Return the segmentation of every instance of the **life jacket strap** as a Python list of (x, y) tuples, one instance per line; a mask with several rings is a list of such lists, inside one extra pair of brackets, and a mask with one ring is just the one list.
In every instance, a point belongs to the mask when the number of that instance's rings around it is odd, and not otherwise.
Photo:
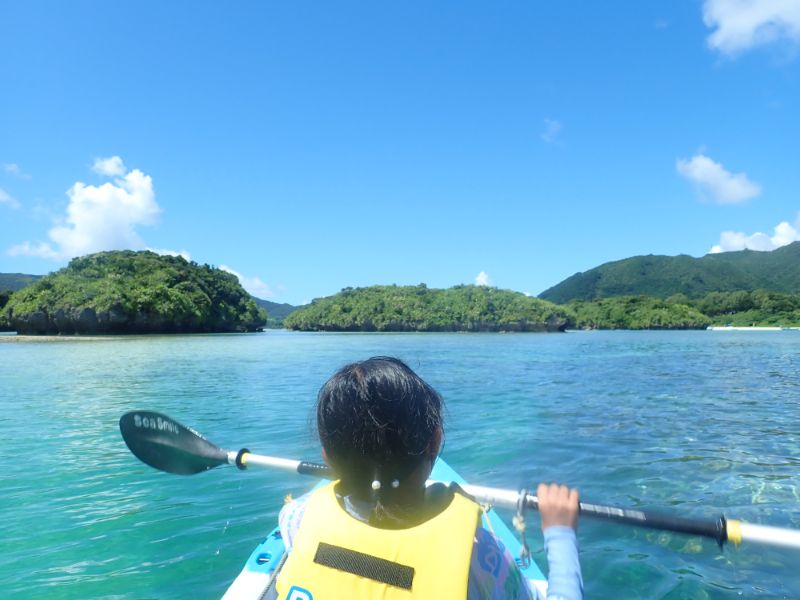
[(373, 556), (335, 545), (319, 542), (313, 561), (321, 565), (403, 589), (411, 590), (414, 576), (414, 568), (398, 563)]

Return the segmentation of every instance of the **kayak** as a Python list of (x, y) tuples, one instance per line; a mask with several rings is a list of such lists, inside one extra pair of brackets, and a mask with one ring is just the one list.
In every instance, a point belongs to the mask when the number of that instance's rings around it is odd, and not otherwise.
[[(271, 588), (285, 561), (286, 556), (285, 547), (277, 525), (252, 552), (244, 567), (223, 596), (223, 600), (260, 600)], [(483, 513), (482, 524), (496, 536), (515, 558), (523, 576), (527, 578), (531, 588), (537, 589), (542, 597), (546, 596), (547, 581), (539, 567), (532, 561), (525, 567), (520, 558), (522, 544), (493, 508)], [(442, 459), (436, 461), (430, 478), (436, 481), (466, 484), (465, 480)]]

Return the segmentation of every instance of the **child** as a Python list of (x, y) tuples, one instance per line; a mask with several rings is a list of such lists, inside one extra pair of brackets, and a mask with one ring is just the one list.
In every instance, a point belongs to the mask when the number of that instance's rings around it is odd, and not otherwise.
[[(492, 534), (480, 526), (478, 505), (458, 490), (440, 485), (424, 486), (439, 452), (443, 433), (441, 396), (398, 358), (376, 357), (343, 367), (320, 389), (317, 407), (317, 424), (325, 460), (341, 477), (338, 483), (327, 485), (285, 506), (278, 521), (290, 555), (277, 581), (277, 596), (280, 600), (385, 598), (462, 599), (534, 599), (538, 597), (521, 575), (512, 556)], [(556, 484), (539, 486), (538, 496), (550, 572), (547, 598), (582, 599), (582, 584), (575, 533), (578, 511), (578, 493)]]

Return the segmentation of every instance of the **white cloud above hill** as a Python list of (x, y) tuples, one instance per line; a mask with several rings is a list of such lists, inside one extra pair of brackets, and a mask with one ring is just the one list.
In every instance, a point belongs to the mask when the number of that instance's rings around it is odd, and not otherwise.
[(485, 271), (481, 271), (475, 278), (475, 285), (480, 286), (491, 286), (492, 284), (489, 275)]
[(793, 44), (800, 44), (800, 0), (705, 0), (703, 7), (703, 19), (705, 24), (713, 30), (707, 40), (709, 47), (726, 55), (736, 55), (752, 48), (782, 40), (786, 40)]
[(759, 195), (761, 191), (760, 186), (749, 179), (745, 173), (730, 173), (723, 165), (700, 153), (689, 159), (677, 159), (676, 164), (677, 173), (693, 183), (703, 199), (709, 199), (719, 204), (735, 204), (744, 202)]
[(800, 215), (794, 225), (784, 221), (775, 226), (771, 236), (760, 231), (749, 235), (742, 232), (726, 231), (721, 234), (719, 242), (710, 249), (709, 254), (748, 249), (760, 251), (770, 251), (800, 240)]
[(140, 250), (147, 248), (136, 229), (141, 226), (155, 225), (161, 211), (156, 201), (151, 177), (136, 169), (126, 172), (120, 157), (95, 160), (93, 170), (104, 175), (114, 177), (113, 181), (94, 186), (78, 181), (66, 192), (69, 200), (65, 215), (48, 232), (49, 242), (24, 242), (11, 248), (8, 253), (13, 256), (20, 255), (35, 256), (53, 259), (64, 259), (99, 251), (122, 249)]

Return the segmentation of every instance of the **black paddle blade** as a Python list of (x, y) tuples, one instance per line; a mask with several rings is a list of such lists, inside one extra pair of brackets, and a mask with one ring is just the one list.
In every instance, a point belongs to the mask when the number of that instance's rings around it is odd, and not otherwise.
[(227, 453), (210, 442), (198, 433), (184, 426), (167, 416), (153, 411), (133, 411), (122, 415), (119, 424), (123, 439), (132, 453), (144, 463), (154, 468), (174, 474), (189, 475), (205, 471), (227, 463)]

